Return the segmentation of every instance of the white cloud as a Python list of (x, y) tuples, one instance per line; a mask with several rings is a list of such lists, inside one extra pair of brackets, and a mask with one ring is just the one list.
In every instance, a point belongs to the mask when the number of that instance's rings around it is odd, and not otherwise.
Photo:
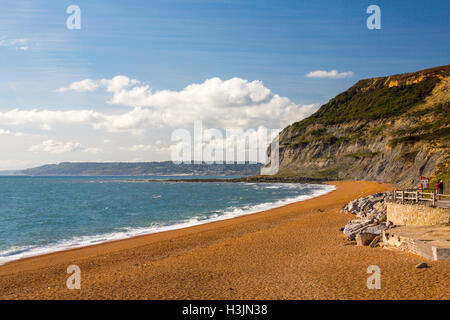
[(67, 88), (58, 89), (62, 91), (72, 90), (81, 91), (95, 90), (101, 88), (112, 94), (109, 103), (132, 107), (121, 113), (114, 112), (100, 112), (92, 110), (25, 110), (15, 109), (0, 113), (0, 125), (23, 125), (32, 126), (45, 130), (51, 130), (58, 126), (86, 125), (98, 130), (109, 132), (126, 132), (134, 134), (141, 134), (150, 129), (156, 129), (186, 127), (192, 127), (194, 121), (201, 120), (205, 126), (212, 128), (255, 128), (262, 126), (269, 128), (281, 128), (291, 123), (302, 119), (314, 112), (319, 106), (315, 104), (300, 105), (293, 102), (289, 99), (274, 93), (259, 80), (251, 81), (239, 78), (224, 80), (213, 78), (198, 84), (192, 84), (179, 91), (168, 90), (154, 91), (147, 85), (143, 85), (137, 80), (122, 76), (117, 76), (109, 80), (95, 80), (87, 79), (73, 83)]
[(94, 86), (102, 87), (108, 92), (113, 93), (108, 103), (126, 106), (135, 108), (131, 111), (120, 115), (107, 116), (108, 121), (97, 124), (97, 128), (113, 131), (139, 130), (150, 125), (161, 127), (168, 126), (175, 127), (179, 126), (190, 125), (196, 120), (203, 120), (207, 125), (223, 127), (255, 127), (259, 125), (264, 125), (270, 127), (279, 127), (301, 119), (314, 112), (318, 105), (299, 105), (294, 103), (289, 99), (273, 93), (260, 80), (250, 81), (239, 78), (234, 78), (227, 80), (216, 78), (209, 79), (199, 84), (192, 84), (179, 91), (168, 90), (152, 91), (149, 85), (143, 85), (137, 80), (122, 76), (117, 76), (109, 80), (104, 79), (96, 81), (88, 79), (73, 83), (68, 87), (74, 90), (82, 81), (87, 81)]
[[(36, 167), (43, 164), (41, 160), (32, 160), (26, 159), (28, 160), (22, 160), (15, 158), (14, 159), (6, 160), (0, 159), (0, 170), (20, 170), (28, 168)], [(50, 163), (51, 161), (47, 162)]]
[(159, 147), (160, 143), (156, 142), (156, 146), (152, 145), (146, 145), (142, 144), (134, 145), (129, 148), (120, 148), (123, 150), (127, 150), (133, 152), (137, 152), (148, 151), (162, 153), (166, 153), (171, 151), (172, 146), (166, 147), (160, 146)]
[(94, 147), (90, 147), (88, 148), (84, 148), (82, 151), (86, 153), (96, 154), (104, 152), (103, 151), (103, 149)]
[(327, 71), (320, 70), (309, 72), (306, 76), (306, 77), (311, 78), (322, 78), (337, 79), (348, 78), (353, 77), (354, 73), (350, 71), (346, 72), (338, 72), (338, 71), (334, 69), (335, 70)]
[(51, 130), (53, 124), (89, 124), (93, 125), (106, 119), (106, 115), (90, 110), (70, 110), (66, 111), (40, 110), (35, 109), (31, 110), (24, 110), (15, 109), (5, 112), (0, 112), (0, 123), (12, 125), (25, 125), (36, 126), (44, 130)]
[(11, 40), (10, 43), (12, 45), (21, 45), (25, 44), (29, 42), (29, 39), (23, 38), (19, 38), (17, 39)]
[(109, 80), (109, 79), (94, 80), (90, 79), (86, 79), (79, 81), (71, 83), (68, 87), (56, 89), (57, 92), (75, 91), (82, 92), (91, 92), (95, 91), (101, 87), (105, 88), (106, 92), (118, 92), (127, 87), (138, 84), (140, 82), (135, 79), (131, 79), (127, 77), (122, 75), (118, 75)]
[(25, 134), (21, 132), (16, 132), (14, 133), (9, 130), (1, 129), (0, 127), (0, 135), (12, 135), (18, 137), (24, 136)]
[(114, 94), (109, 103), (133, 107), (152, 107), (161, 109), (166, 108), (173, 108), (180, 105), (200, 108), (207, 107), (211, 108), (211, 106), (217, 109), (224, 108), (233, 108), (255, 106), (269, 103), (280, 96), (274, 94), (258, 80), (250, 82), (247, 80), (239, 78), (234, 78), (227, 80), (222, 80), (219, 78), (213, 78), (199, 84), (192, 84), (179, 91), (164, 90), (153, 92), (148, 85), (140, 86), (135, 86), (129, 89), (121, 88), (117, 90), (109, 90)]
[(71, 84), (66, 88), (61, 88), (56, 91), (59, 92), (64, 92), (72, 90), (72, 91), (85, 92), (87, 91), (90, 92), (94, 91), (98, 89), (99, 85), (98, 83), (90, 79), (85, 79), (85, 80), (74, 82)]
[(40, 144), (32, 146), (28, 150), (32, 152), (44, 152), (57, 154), (62, 153), (71, 153), (80, 151), (81, 152), (94, 153), (98, 153), (102, 151), (101, 149), (97, 148), (86, 148), (81, 144), (77, 142), (60, 142), (53, 140), (49, 139), (44, 141)]
[(111, 92), (117, 92), (127, 87), (141, 83), (139, 81), (135, 79), (131, 79), (126, 76), (120, 75), (117, 76), (113, 77), (111, 80), (105, 79), (100, 80), (99, 83), (105, 87), (106, 87), (106, 91)]
[(153, 150), (153, 146), (149, 145), (146, 145), (141, 144), (137, 145), (134, 145), (128, 150), (136, 152), (137, 151), (151, 151)]
[(22, 38), (13, 39), (9, 39), (5, 37), (4, 37), (0, 39), (0, 47), (7, 47), (14, 48), (17, 50), (25, 51), (29, 50), (29, 47), (30, 39)]

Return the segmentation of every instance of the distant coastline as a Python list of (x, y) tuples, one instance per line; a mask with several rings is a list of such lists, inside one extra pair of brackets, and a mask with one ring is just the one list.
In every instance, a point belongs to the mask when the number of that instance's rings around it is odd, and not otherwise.
[(19, 176), (115, 176), (211, 176), (249, 176), (259, 174), (263, 165), (259, 163), (242, 163), (226, 164), (186, 163), (176, 164), (171, 161), (164, 161), (160, 162), (64, 162), (57, 164), (49, 164), (33, 168), (21, 170), (7, 171), (11, 174)]
[(13, 174), (17, 171), (15, 170), (2, 170), (4, 171), (0, 171), (0, 176), (8, 176), (15, 175)]

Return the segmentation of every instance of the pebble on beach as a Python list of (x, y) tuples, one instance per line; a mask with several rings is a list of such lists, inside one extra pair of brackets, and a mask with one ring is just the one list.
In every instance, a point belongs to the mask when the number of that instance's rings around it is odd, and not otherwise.
[(423, 268), (428, 268), (428, 264), (424, 262), (421, 263), (417, 265), (416, 264), (416, 268), (420, 269)]

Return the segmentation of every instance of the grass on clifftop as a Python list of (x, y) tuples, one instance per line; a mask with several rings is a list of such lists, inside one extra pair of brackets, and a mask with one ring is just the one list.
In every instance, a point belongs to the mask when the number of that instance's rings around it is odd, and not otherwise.
[(429, 77), (418, 83), (413, 84), (390, 87), (383, 86), (382, 81), (376, 81), (372, 79), (361, 80), (348, 90), (340, 94), (321, 107), (317, 112), (306, 119), (294, 124), (295, 128), (302, 129), (310, 125), (320, 123), (325, 125), (329, 125), (357, 120), (364, 120), (368, 121), (393, 117), (403, 114), (418, 104), (423, 102), (426, 97), (430, 94), (435, 86), (440, 80), (435, 77)]

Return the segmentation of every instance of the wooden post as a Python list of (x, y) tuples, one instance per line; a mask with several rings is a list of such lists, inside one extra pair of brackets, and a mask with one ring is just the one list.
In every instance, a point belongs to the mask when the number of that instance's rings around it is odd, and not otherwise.
[(393, 199), (395, 202), (396, 200), (396, 196), (397, 190), (394, 190)]
[(404, 203), (405, 193), (405, 191), (401, 191), (401, 197), (402, 205)]
[(416, 191), (416, 200), (415, 198), (417, 204), (419, 201), (419, 193), (420, 192)]
[(432, 203), (434, 207), (435, 205), (435, 195), (433, 191), (432, 196)]

